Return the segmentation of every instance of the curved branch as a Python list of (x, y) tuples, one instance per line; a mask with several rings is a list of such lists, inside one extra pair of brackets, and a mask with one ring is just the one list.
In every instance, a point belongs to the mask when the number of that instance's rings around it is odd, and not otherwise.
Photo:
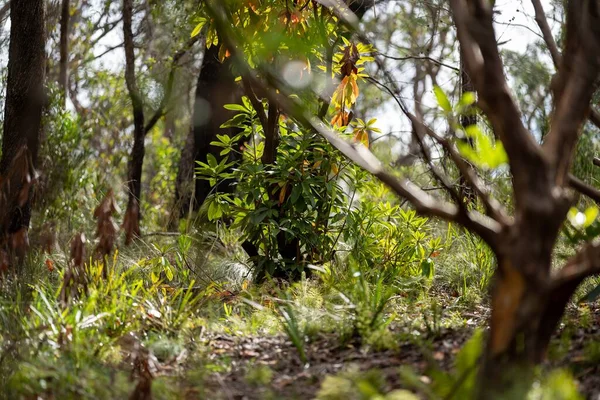
[(574, 189), (580, 193), (588, 197), (594, 201), (600, 204), (600, 190), (599, 190), (579, 179), (573, 175), (569, 173), (569, 185)]
[(489, 118), (495, 133), (501, 139), (509, 158), (509, 162), (514, 181), (516, 205), (525, 204), (531, 191), (551, 193), (550, 180), (545, 178), (548, 173), (546, 160), (541, 148), (523, 124), (520, 111), (513, 98), (504, 75), (503, 65), (499, 52), (493, 25), (493, 10), (490, 2), (486, 0), (450, 0), (451, 8), (463, 56), (464, 64), (471, 77), (479, 98), (478, 104)]
[[(302, 105), (286, 96), (285, 85), (280, 82), (276, 85), (279, 92), (272, 90), (259, 80), (239, 53), (236, 35), (232, 30), (223, 7), (220, 3), (210, 1), (205, 4), (215, 20), (217, 28), (235, 60), (240, 71), (250, 82), (253, 86), (262, 87), (268, 100), (279, 105), (280, 109), (293, 118), (300, 124), (314, 130), (322, 136), (334, 147), (357, 165), (369, 172), (389, 187), (399, 196), (407, 199), (421, 215), (440, 217), (445, 220), (458, 223), (475, 232), (493, 248), (497, 247), (497, 240), (503, 228), (498, 222), (475, 211), (461, 213), (459, 207), (446, 201), (432, 197), (409, 180), (399, 178), (385, 171), (379, 160), (364, 146), (351, 144), (346, 141), (317, 118), (307, 113)], [(271, 80), (275, 83), (279, 81), (277, 77), (270, 75)]]
[(535, 20), (541, 30), (542, 36), (549, 50), (554, 64), (558, 71), (560, 65), (562, 61), (562, 57), (547, 20), (542, 4), (540, 0), (531, 0), (535, 11)]
[(555, 99), (555, 107), (551, 123), (551, 129), (547, 135), (543, 146), (546, 155), (552, 162), (556, 171), (556, 182), (561, 184), (568, 180), (568, 173), (582, 124), (588, 117), (591, 99), (596, 87), (595, 82), (599, 75), (600, 66), (600, 7), (597, 2), (578, 2), (572, 1), (567, 3), (567, 18), (565, 54), (554, 85)]
[(565, 265), (553, 276), (551, 290), (558, 291), (565, 287), (571, 287), (578, 284), (586, 278), (595, 275), (600, 274), (600, 239), (583, 246), (577, 254), (567, 261)]
[(440, 61), (428, 56), (409, 56), (401, 57), (391, 56), (383, 53), (379, 53), (382, 57), (397, 61), (414, 60), (422, 60), (431, 62), (435, 64), (452, 70), (460, 73), (460, 68), (455, 67)]

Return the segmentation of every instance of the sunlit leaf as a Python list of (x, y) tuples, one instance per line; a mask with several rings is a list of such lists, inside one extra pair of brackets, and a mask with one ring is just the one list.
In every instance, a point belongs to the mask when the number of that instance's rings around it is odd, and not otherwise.
[(448, 98), (443, 90), (438, 86), (434, 86), (433, 90), (439, 106), (447, 113), (451, 113), (452, 111), (452, 106)]
[(196, 26), (192, 32), (190, 36), (193, 38), (199, 34), (206, 23), (208, 21), (204, 18), (200, 18), (200, 21)]

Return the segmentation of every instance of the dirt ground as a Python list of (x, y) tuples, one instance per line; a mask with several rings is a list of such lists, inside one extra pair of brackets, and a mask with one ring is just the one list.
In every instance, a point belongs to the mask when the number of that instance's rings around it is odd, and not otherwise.
[[(211, 359), (215, 361), (226, 360), (231, 364), (228, 372), (213, 373), (207, 378), (206, 389), (214, 399), (256, 400), (261, 399), (310, 399), (314, 398), (325, 376), (355, 366), (361, 370), (378, 369), (386, 379), (388, 390), (403, 388), (398, 373), (399, 366), (410, 366), (420, 375), (423, 382), (428, 382), (427, 370), (434, 364), (445, 370), (449, 370), (456, 354), (472, 333), (472, 328), (445, 330), (433, 338), (425, 338), (426, 345), (411, 343), (401, 344), (397, 350), (375, 351), (363, 351), (359, 343), (340, 344), (335, 337), (322, 336), (308, 344), (306, 348), (308, 363), (303, 365), (294, 346), (285, 336), (259, 337), (239, 337), (224, 335), (209, 336), (204, 338), (211, 349)], [(588, 399), (600, 400), (600, 365), (590, 363), (589, 354), (585, 354), (587, 343), (600, 341), (600, 305), (592, 310), (592, 316), (597, 323), (586, 329), (578, 329), (570, 334), (565, 357), (546, 363), (547, 367), (568, 367), (577, 379), (581, 393)], [(246, 378), (249, 369), (266, 364), (273, 372), (271, 383), (266, 385), (252, 383)], [(478, 324), (485, 320), (484, 315), (476, 316)], [(557, 333), (557, 342), (565, 328)]]

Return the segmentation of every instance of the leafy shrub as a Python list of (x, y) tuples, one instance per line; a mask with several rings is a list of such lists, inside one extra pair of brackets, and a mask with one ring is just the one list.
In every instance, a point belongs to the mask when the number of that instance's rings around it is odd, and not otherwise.
[[(289, 121), (279, 121), (280, 140), (275, 163), (265, 165), (262, 161), (264, 146), (262, 127), (256, 120), (256, 114), (247, 98), (243, 98), (243, 104), (226, 106), (240, 113), (222, 127), (235, 126), (243, 129), (237, 136), (218, 135), (218, 140), (211, 144), (223, 148), (221, 156), (237, 153), (242, 161), (232, 169), (233, 163), (224, 158), (219, 162), (210, 154), (207, 163), (199, 163), (197, 173), (200, 179), (207, 179), (214, 186), (226, 180), (236, 181), (234, 194), (215, 193), (208, 201), (207, 213), (209, 220), (226, 219), (232, 221), (232, 228), (240, 230), (243, 234), (242, 239), (253, 246), (259, 254), (255, 262), (255, 273), (257, 277), (272, 276), (294, 276), (297, 280), (308, 262), (323, 262), (330, 254), (334, 244), (336, 227), (341, 226), (348, 197), (341, 185), (344, 176), (343, 169), (349, 167), (347, 161), (343, 161), (341, 155), (315, 133), (300, 129)], [(241, 140), (247, 140), (242, 147), (238, 147)]]

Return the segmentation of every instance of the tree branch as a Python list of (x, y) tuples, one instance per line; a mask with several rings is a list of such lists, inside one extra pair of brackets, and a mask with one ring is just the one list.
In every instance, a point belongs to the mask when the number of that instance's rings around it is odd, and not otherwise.
[(493, 25), (493, 7), (488, 0), (450, 0), (451, 9), (456, 27), (465, 65), (479, 96), (478, 104), (490, 120), (495, 133), (501, 140), (508, 154), (511, 171), (514, 178), (515, 198), (517, 205), (526, 203), (526, 198), (535, 188), (550, 193), (549, 181), (540, 177), (546, 175), (547, 164), (540, 147), (523, 125), (520, 112), (510, 93), (504, 74), (503, 66), (496, 41)]
[(268, 127), (268, 123), (267, 116), (265, 112), (264, 108), (261, 102), (257, 97), (252, 87), (248, 81), (248, 78), (242, 76), (242, 82), (244, 90), (256, 112), (264, 132), (267, 132)]
[(188, 40), (185, 44), (182, 49), (178, 50), (173, 57), (164, 95), (158, 108), (146, 124), (144, 128), (144, 135), (147, 135), (156, 124), (165, 114), (166, 107), (171, 97), (174, 85), (175, 73), (179, 63), (179, 60), (200, 40), (200, 35), (196, 35)]
[(566, 263), (553, 277), (551, 287), (555, 291), (559, 291), (565, 287), (575, 287), (586, 278), (600, 273), (600, 241), (598, 239), (590, 243), (585, 244), (576, 255), (569, 259)]
[(463, 159), (452, 144), (437, 134), (419, 118), (410, 112), (394, 92), (388, 87), (373, 78), (368, 79), (388, 92), (400, 107), (402, 111), (409, 119), (413, 125), (415, 127), (440, 144), (455, 164), (467, 182), (475, 191), (478, 196), (482, 201), (488, 213), (493, 219), (502, 224), (508, 224), (509, 220), (507, 215), (502, 205), (492, 198), (472, 167), (467, 163)]
[(409, 56), (401, 57), (391, 56), (383, 53), (379, 53), (382, 57), (397, 61), (414, 60), (419, 60), (428, 61), (440, 66), (450, 69), (457, 72), (460, 72), (460, 68), (447, 64), (428, 56)]
[(583, 3), (572, 1), (567, 4), (567, 17), (566, 52), (558, 74), (555, 88), (555, 108), (550, 126), (550, 130), (543, 145), (545, 153), (552, 162), (556, 170), (556, 182), (561, 185), (566, 181), (576, 143), (579, 137), (580, 128), (587, 117), (591, 99), (596, 87), (595, 82), (599, 74), (600, 66), (600, 20), (598, 3), (593, 1)]
[(276, 161), (278, 142), (279, 144), (279, 122), (280, 112), (277, 103), (272, 101), (269, 101), (267, 129), (264, 131), (265, 135), (264, 151), (263, 153), (262, 160), (263, 164), (272, 164)]
[(580, 193), (588, 197), (594, 201), (600, 204), (600, 190), (599, 190), (579, 179), (570, 173), (568, 177), (569, 179), (569, 185), (574, 189)]
[(540, 0), (531, 0), (535, 11), (535, 20), (541, 30), (542, 36), (549, 50), (554, 64), (557, 71), (562, 62), (562, 58), (558, 47), (554, 38), (546, 17), (542, 4)]
[[(475, 211), (463, 214), (456, 205), (430, 196), (409, 180), (398, 178), (384, 170), (380, 162), (368, 149), (361, 145), (350, 144), (329, 128), (321, 121), (307, 113), (302, 105), (286, 96), (285, 84), (278, 82), (279, 93), (270, 89), (260, 81), (239, 52), (237, 45), (240, 41), (232, 29), (222, 5), (217, 2), (208, 1), (206, 4), (215, 21), (217, 28), (236, 62), (241, 74), (247, 78), (253, 86), (259, 86), (263, 87), (268, 100), (279, 105), (280, 109), (292, 117), (300, 124), (314, 130), (322, 136), (339, 151), (356, 164), (372, 174), (389, 187), (399, 196), (405, 198), (413, 205), (417, 212), (423, 215), (437, 217), (460, 224), (478, 234), (492, 247), (496, 246), (498, 236), (502, 230), (502, 226), (496, 221)], [(272, 81), (277, 82), (278, 78), (271, 75)]]
[[(542, 36), (550, 52), (553, 63), (557, 71), (559, 71), (562, 61), (562, 56), (555, 40), (553, 36), (550, 28), (542, 5), (540, 0), (532, 0), (535, 11), (535, 20), (539, 27), (542, 33)], [(600, 129), (600, 113), (590, 104), (589, 119), (594, 125)]]

